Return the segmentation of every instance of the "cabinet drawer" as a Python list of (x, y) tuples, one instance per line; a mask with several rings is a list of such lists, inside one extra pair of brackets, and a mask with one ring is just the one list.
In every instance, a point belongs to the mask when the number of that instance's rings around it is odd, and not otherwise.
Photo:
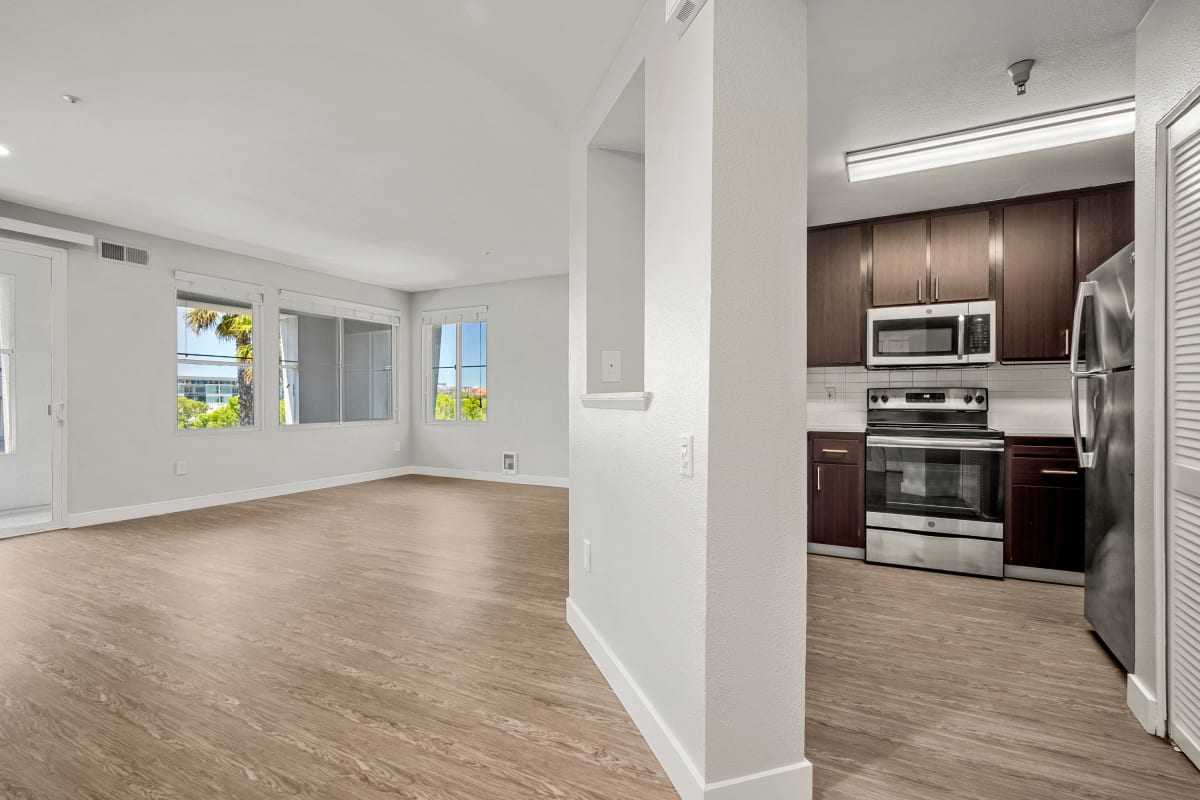
[(1011, 483), (1016, 485), (1050, 486), (1075, 488), (1083, 485), (1084, 480), (1083, 471), (1074, 459), (1015, 457), (1012, 460), (1012, 470)]
[(861, 442), (855, 439), (813, 438), (812, 443), (813, 462), (844, 464), (858, 464), (861, 460), (860, 452)]
[(1073, 441), (1066, 440), (1061, 443), (1043, 440), (1039, 441), (1032, 441), (1014, 440), (1012, 447), (1012, 456), (1017, 457), (1032, 457), (1053, 458), (1069, 460), (1076, 458), (1076, 450)]

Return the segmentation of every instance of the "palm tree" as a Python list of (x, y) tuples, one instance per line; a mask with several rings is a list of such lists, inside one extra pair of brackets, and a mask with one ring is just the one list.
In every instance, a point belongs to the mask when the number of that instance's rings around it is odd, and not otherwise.
[[(252, 364), (253, 349), (252, 342), (252, 315), (227, 313), (205, 308), (189, 308), (185, 313), (186, 324), (194, 335), (212, 329), (218, 338), (236, 342), (236, 359), (243, 364)], [(243, 426), (253, 425), (253, 388), (251, 367), (238, 368), (237, 390), (239, 418), (239, 424)]]

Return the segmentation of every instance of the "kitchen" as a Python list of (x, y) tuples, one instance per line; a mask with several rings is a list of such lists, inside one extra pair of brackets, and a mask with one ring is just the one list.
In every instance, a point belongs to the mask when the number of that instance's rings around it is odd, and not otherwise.
[[(1038, 31), (1100, 25), (1100, 14), (1076, 25), (1048, 8), (1029, 11), (1028, 28), (1012, 27), (1005, 9), (972, 12), (1001, 31), (987, 46), (1006, 43), (1007, 66), (984, 68), (964, 41), (956, 58), (919, 55), (944, 45), (934, 28), (896, 14), (876, 22), (896, 35), (850, 45), (855, 67), (821, 69), (812, 90), (807, 346), (810, 693), (822, 711), (809, 714), (812, 746), (832, 763), (851, 740), (868, 754), (838, 770), (839, 797), (869, 794), (863, 771), (913, 785), (910, 796), (934, 796), (914, 761), (950, 771), (953, 760), (929, 749), (929, 738), (949, 729), (982, 742), (1006, 737), (1041, 708), (1077, 709), (1080, 699), (1067, 684), (1097, 693), (1103, 716), (1063, 712), (1051, 737), (1099, 752), (1119, 738), (1123, 753), (1156, 753), (1162, 741), (1143, 736), (1135, 674), (1139, 641), (1135, 543), (1135, 375), (1153, 371), (1134, 357), (1135, 276), (1146, 269), (1135, 254), (1134, 115), (1131, 32), (1145, 9), (1130, 6), (1131, 30), (1103, 33), (1106, 68), (1040, 59), (1018, 48)], [(853, 9), (817, 4), (815, 26), (851, 37)], [(891, 57), (911, 66), (863, 90), (849, 82)], [(1114, 784), (1080, 775), (1069, 791), (1116, 789)], [(1095, 135), (1066, 133), (1085, 116), (1097, 122)], [(832, 65), (839, 53), (822, 41), (813, 56)], [(838, 103), (868, 105), (869, 116), (839, 111)], [(860, 719), (831, 709), (861, 706), (872, 711)], [(937, 725), (912, 720), (954, 707)], [(855, 674), (851, 690), (825, 678)], [(1160, 796), (1173, 796), (1183, 783), (1154, 787)], [(1099, 738), (1085, 742), (1078, 730), (1093, 730)]]

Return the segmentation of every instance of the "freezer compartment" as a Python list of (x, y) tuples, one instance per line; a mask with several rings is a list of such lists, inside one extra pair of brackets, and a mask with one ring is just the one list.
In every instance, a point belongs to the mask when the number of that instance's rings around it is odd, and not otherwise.
[(871, 563), (887, 564), (1003, 578), (1003, 540), (981, 539), (952, 536), (934, 536), (910, 532), (868, 528), (866, 534), (866, 560)]

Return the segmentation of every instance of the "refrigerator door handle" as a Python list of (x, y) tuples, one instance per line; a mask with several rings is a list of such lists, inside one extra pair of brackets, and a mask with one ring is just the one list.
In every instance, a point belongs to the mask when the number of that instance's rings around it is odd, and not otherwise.
[(1071, 378), (1071, 396), (1073, 431), (1080, 467), (1086, 469), (1094, 468), (1096, 463), (1096, 454), (1094, 450), (1090, 451), (1085, 450), (1079, 406), (1079, 386), (1081, 382), (1094, 379), (1103, 379), (1103, 375), (1090, 374), (1073, 374)]
[(1081, 336), (1082, 331), (1084, 302), (1087, 297), (1096, 295), (1097, 283), (1093, 281), (1084, 281), (1079, 284), (1073, 315), (1072, 332), (1069, 336), (1068, 341), (1070, 368), (1071, 375), (1087, 374), (1086, 370), (1080, 373), (1078, 356), (1079, 344), (1083, 340)]

